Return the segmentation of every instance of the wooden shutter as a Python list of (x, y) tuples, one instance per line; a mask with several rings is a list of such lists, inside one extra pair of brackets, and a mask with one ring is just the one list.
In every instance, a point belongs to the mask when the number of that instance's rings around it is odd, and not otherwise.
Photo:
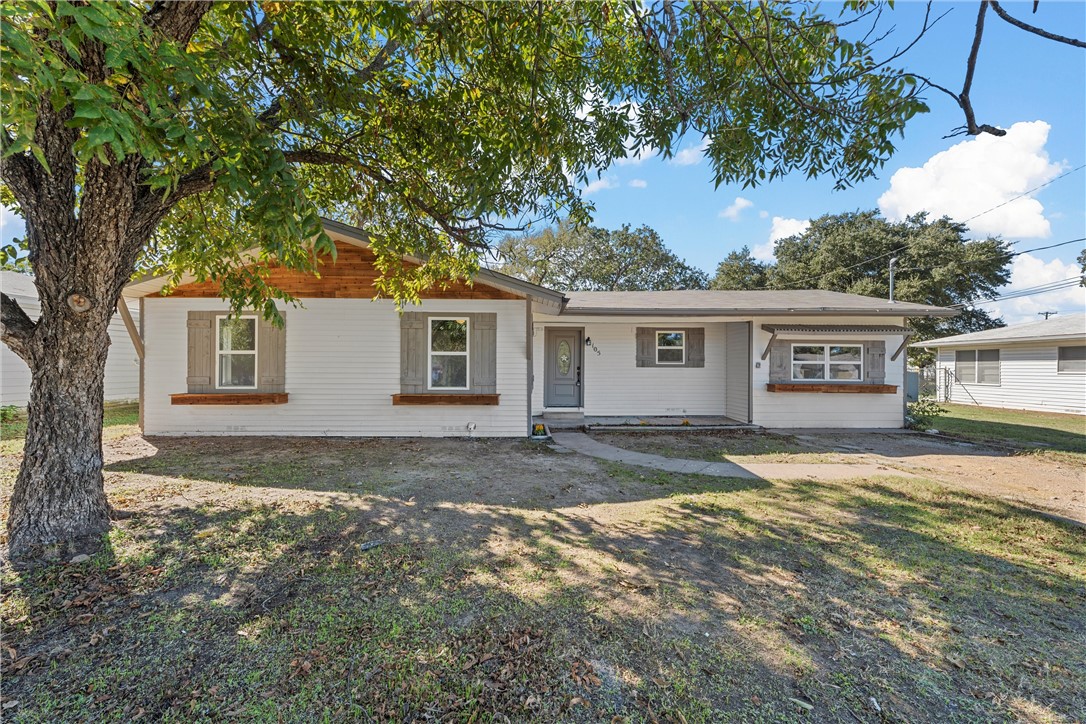
[(496, 384), (497, 342), (496, 336), (497, 318), (496, 313), (478, 313), (470, 315), (470, 333), (469, 350), (471, 379), (469, 385), (471, 394), (493, 394), (497, 393)]
[(257, 353), (259, 370), (257, 383), (259, 392), (285, 392), (286, 332), (285, 331), (285, 314), (283, 327), (278, 327), (273, 323), (262, 318), (258, 319), (257, 341), (258, 349)]
[(636, 330), (636, 367), (656, 367), (655, 348), (655, 328), (650, 328), (638, 327)]
[(403, 312), (401, 316), (400, 335), (401, 393), (414, 394), (426, 392), (428, 339), (427, 328), (428, 321), (425, 314), (417, 312)]
[(769, 360), (770, 364), (769, 371), (769, 381), (772, 383), (785, 383), (791, 381), (791, 345), (789, 341), (777, 339), (770, 346), (770, 351)]
[(864, 377), (866, 382), (872, 384), (884, 384), (886, 375), (885, 368), (886, 344), (884, 340), (870, 341), (864, 343)]
[(692, 328), (684, 330), (686, 338), (686, 350), (684, 366), (692, 368), (703, 368), (705, 365), (705, 328)]
[(214, 312), (189, 311), (187, 321), (188, 345), (187, 374), (187, 392), (192, 393), (208, 393), (214, 391), (215, 360), (214, 335)]

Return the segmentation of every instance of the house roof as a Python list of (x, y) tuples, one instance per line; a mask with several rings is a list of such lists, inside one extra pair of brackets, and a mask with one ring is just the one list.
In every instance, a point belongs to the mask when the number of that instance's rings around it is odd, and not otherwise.
[(912, 346), (923, 347), (951, 347), (1012, 342), (1018, 343), (1025, 342), (1071, 340), (1086, 342), (1086, 312), (1077, 314), (1057, 315), (1049, 319), (998, 328), (919, 342)]
[[(481, 267), (476, 274), (473, 280), (555, 307), (560, 307), (565, 298), (562, 293)], [(369, 236), (363, 229), (329, 219), (322, 219), (325, 231), (335, 239), (357, 246), (365, 248), (369, 247)], [(170, 279), (166, 275), (139, 279), (126, 285), (122, 293), (125, 298), (137, 298), (154, 294), (162, 290)], [(182, 275), (181, 284), (195, 280), (191, 275)], [(415, 257), (404, 256), (406, 260), (419, 264), (423, 262)]]
[(948, 317), (957, 314), (955, 309), (888, 300), (824, 290), (762, 290), (754, 291), (676, 290), (667, 291), (593, 292), (568, 292), (563, 314), (600, 315), (710, 316), (740, 314), (763, 314), (844, 315), (898, 317)]

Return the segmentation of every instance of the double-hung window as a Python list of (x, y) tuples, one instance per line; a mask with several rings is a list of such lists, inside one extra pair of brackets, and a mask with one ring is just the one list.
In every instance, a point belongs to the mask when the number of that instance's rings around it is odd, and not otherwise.
[(814, 380), (863, 381), (863, 345), (843, 345), (827, 344), (823, 345), (793, 344), (791, 347), (792, 379), (797, 381)]
[(686, 334), (681, 331), (657, 331), (656, 336), (656, 364), (685, 365), (686, 343)]
[(220, 316), (216, 318), (216, 349), (217, 387), (221, 389), (257, 389), (257, 318), (251, 314), (238, 317)]
[(955, 375), (958, 381), (962, 383), (993, 385), (1000, 385), (1000, 353), (998, 349), (984, 349), (980, 350), (956, 350), (955, 355)]
[(430, 375), (428, 385), (430, 390), (465, 390), (469, 388), (468, 380), (469, 360), (469, 320), (465, 318), (444, 318), (430, 317), (429, 321), (428, 354)]
[(1081, 374), (1086, 373), (1086, 346), (1061, 346), (1058, 349), (1057, 373)]

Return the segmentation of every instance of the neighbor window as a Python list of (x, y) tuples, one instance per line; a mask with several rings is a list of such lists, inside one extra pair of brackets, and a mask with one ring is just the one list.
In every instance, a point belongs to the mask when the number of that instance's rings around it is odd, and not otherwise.
[(955, 355), (955, 376), (959, 382), (989, 385), (1000, 385), (1000, 352), (997, 348), (986, 350), (956, 350)]
[(256, 389), (257, 352), (256, 339), (257, 320), (255, 316), (228, 317), (221, 316), (216, 318), (217, 360), (217, 387), (227, 389)]
[(429, 318), (429, 366), (430, 372), (429, 389), (463, 390), (468, 388), (469, 350), (469, 321), (464, 318)]
[(1060, 373), (1086, 373), (1086, 346), (1067, 346), (1058, 348), (1058, 360), (1057, 371)]
[(686, 334), (681, 331), (657, 331), (656, 336), (656, 364), (672, 364), (681, 365), (685, 364), (685, 350)]
[(861, 381), (863, 377), (863, 345), (839, 345), (829, 344), (825, 345), (793, 344), (792, 349), (792, 380), (818, 380)]

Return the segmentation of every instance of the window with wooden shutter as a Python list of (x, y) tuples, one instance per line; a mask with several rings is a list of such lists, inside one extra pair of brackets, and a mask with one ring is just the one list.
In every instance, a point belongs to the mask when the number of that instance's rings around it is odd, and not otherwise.
[(638, 327), (635, 331), (635, 367), (666, 367), (697, 368), (705, 366), (705, 328), (660, 328)]
[(280, 393), (285, 392), (286, 335), (285, 326), (277, 327), (274, 323), (252, 314), (236, 316), (227, 312), (205, 311), (189, 311), (187, 321), (188, 335), (187, 392), (191, 394)]
[(493, 313), (475, 313), (463, 314), (447, 313), (403, 312), (400, 321), (400, 339), (401, 395), (492, 395), (497, 393), (497, 315)]

